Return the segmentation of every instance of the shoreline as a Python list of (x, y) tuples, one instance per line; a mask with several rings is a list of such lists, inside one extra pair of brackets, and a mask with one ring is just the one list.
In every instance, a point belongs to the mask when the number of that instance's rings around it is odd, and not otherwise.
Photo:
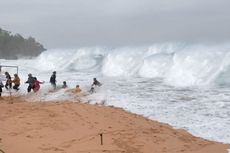
[[(22, 97), (3, 97), (0, 100), (0, 148), (7, 153), (21, 153), (25, 152), (42, 153), (44, 152), (49, 153), (57, 152), (64, 153), (89, 152), (94, 153), (102, 152), (113, 153), (159, 153), (177, 153), (181, 152), (186, 153), (227, 153), (228, 151), (229, 145), (217, 142), (206, 140), (205, 139), (193, 136), (184, 130), (179, 129), (175, 129), (167, 124), (151, 120), (139, 115), (128, 112), (122, 109), (111, 106), (95, 105), (76, 102), (70, 102), (66, 101), (58, 102), (53, 101), (51, 102), (28, 102)], [(9, 104), (12, 100), (13, 104)]]

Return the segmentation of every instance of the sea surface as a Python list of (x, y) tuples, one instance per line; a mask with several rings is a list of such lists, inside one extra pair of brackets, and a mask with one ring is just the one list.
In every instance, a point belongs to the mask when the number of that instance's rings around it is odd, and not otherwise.
[[(80, 99), (85, 102), (96, 103), (102, 103), (124, 108), (125, 110), (142, 115), (148, 118), (169, 124), (176, 128), (182, 128), (188, 131), (194, 135), (208, 139), (230, 144), (230, 45), (226, 44), (216, 45), (167, 43), (141, 47), (122, 47), (118, 48), (98, 47), (89, 47), (73, 49), (54, 49), (44, 52), (38, 57), (31, 59), (8, 60), (0, 59), (0, 65), (18, 66), (22, 84), (18, 93), (12, 91), (11, 95), (28, 95), (36, 100), (48, 101), (51, 100), (64, 100), (72, 98), (64, 91), (68, 89), (61, 89), (50, 93), (51, 87), (49, 83), (49, 79), (53, 71), (57, 71), (57, 83), (60, 87), (65, 80), (69, 88), (74, 88), (78, 83), (86, 95)], [(41, 85), (41, 89), (37, 94), (33, 93), (27, 94), (25, 82), (29, 73), (46, 83)], [(88, 94), (91, 85), (95, 76), (103, 85), (96, 89), (96, 93)], [(16, 72), (16, 68), (3, 67), (2, 72), (8, 71), (12, 76)], [(4, 90), (4, 95), (10, 95), (9, 91)]]

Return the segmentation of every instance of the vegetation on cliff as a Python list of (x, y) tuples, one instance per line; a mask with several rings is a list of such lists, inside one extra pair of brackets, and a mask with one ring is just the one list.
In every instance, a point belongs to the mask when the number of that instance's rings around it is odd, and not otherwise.
[(16, 34), (14, 35), (7, 31), (0, 28), (0, 59), (16, 59), (20, 57), (30, 57), (37, 56), (42, 52), (46, 50), (40, 43), (36, 42), (36, 40), (32, 37), (27, 38), (27, 39), (22, 37), (20, 34)]

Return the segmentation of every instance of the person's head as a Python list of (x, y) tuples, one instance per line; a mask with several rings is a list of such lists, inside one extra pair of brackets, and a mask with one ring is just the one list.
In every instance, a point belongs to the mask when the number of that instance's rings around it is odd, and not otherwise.
[(63, 81), (63, 84), (66, 85), (66, 81)]
[(5, 75), (9, 75), (9, 73), (7, 72), (5, 72)]
[(18, 77), (18, 75), (16, 74), (14, 74), (14, 77)]
[(35, 76), (34, 78), (35, 82), (37, 79)]
[(30, 73), (29, 72), (28, 77), (32, 77), (32, 74)]
[(79, 88), (79, 85), (76, 85), (76, 88)]
[(93, 78), (94, 81), (96, 81), (96, 78)]
[(53, 74), (56, 74), (56, 71), (53, 71)]

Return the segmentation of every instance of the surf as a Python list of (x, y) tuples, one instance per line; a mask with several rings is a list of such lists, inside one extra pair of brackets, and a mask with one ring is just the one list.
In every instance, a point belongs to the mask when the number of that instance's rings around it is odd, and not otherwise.
[(45, 51), (37, 58), (33, 60), (39, 65), (39, 71), (48, 71), (53, 69), (63, 71), (91, 71), (109, 77), (132, 77), (155, 78), (161, 78), (168, 84), (176, 86), (198, 86), (214, 84), (218, 83), (223, 84), (229, 82), (227, 78), (230, 74), (230, 45), (192, 45), (178, 44), (160, 44), (144, 47), (130, 47), (112, 48), (100, 47), (84, 48), (65, 50), (58, 49)]

